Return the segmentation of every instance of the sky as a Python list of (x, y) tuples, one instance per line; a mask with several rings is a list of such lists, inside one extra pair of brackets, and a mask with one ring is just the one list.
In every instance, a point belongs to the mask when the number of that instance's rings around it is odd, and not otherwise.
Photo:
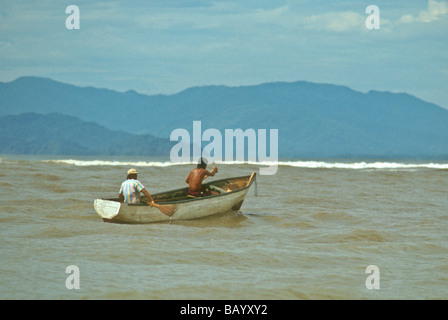
[[(70, 0), (10, 1), (0, 0), (0, 82), (10, 82), (21, 76), (33, 76), (46, 77), (76, 85), (111, 89), (122, 92), (133, 90), (145, 94), (173, 94), (194, 86), (219, 85), (238, 86), (280, 81), (305, 81), (343, 85), (362, 92), (373, 90), (408, 93), (448, 109), (448, 0), (337, 0), (230, 0), (226, 1), (210, 0), (132, 0), (102, 1)], [(379, 8), (379, 29), (370, 29), (365, 26), (372, 13), (365, 11), (371, 4)], [(66, 13), (68, 5), (76, 5), (79, 9), (79, 29), (67, 29), (66, 20), (73, 23), (72, 11)]]

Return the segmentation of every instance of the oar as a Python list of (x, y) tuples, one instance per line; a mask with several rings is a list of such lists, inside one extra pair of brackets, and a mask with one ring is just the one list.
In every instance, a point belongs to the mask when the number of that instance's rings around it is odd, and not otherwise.
[(150, 206), (158, 208), (162, 213), (170, 217), (174, 214), (177, 208), (177, 207), (170, 205), (161, 205), (154, 203), (147, 202)]
[(250, 185), (252, 181), (255, 177), (256, 173), (254, 172), (253, 172), (250, 177), (246, 185), (246, 187)]

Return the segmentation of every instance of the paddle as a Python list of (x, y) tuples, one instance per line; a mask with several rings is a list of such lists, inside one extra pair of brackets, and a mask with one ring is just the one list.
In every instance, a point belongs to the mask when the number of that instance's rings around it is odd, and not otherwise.
[(177, 208), (175, 206), (169, 205), (161, 205), (154, 203), (147, 202), (147, 204), (153, 207), (155, 207), (164, 214), (170, 217), (174, 214)]
[(250, 185), (252, 181), (255, 177), (256, 173), (254, 172), (253, 172), (250, 177), (246, 185), (246, 187)]

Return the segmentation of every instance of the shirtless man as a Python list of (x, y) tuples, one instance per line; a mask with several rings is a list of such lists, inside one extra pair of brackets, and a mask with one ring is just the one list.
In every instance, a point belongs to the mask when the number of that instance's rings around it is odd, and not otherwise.
[(218, 167), (213, 167), (211, 171), (206, 170), (207, 164), (202, 157), (196, 168), (191, 171), (185, 181), (189, 184), (188, 194), (194, 196), (200, 197), (201, 196), (207, 196), (211, 195), (211, 190), (205, 190), (202, 186), (202, 181), (208, 176), (214, 176), (218, 171)]

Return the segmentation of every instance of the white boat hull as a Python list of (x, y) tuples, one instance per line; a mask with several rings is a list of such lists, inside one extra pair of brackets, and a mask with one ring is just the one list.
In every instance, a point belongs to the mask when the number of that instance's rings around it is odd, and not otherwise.
[(161, 212), (158, 208), (149, 206), (148, 204), (131, 205), (112, 200), (98, 199), (94, 200), (94, 207), (96, 212), (103, 220), (108, 222), (129, 223), (148, 223), (171, 220), (177, 220), (196, 219), (216, 214), (228, 212), (232, 210), (237, 211), (239, 210), (249, 190), (250, 184), (248, 186), (237, 190), (213, 196), (193, 198), (185, 201), (171, 202), (165, 204), (176, 207), (173, 215), (169, 216)]

